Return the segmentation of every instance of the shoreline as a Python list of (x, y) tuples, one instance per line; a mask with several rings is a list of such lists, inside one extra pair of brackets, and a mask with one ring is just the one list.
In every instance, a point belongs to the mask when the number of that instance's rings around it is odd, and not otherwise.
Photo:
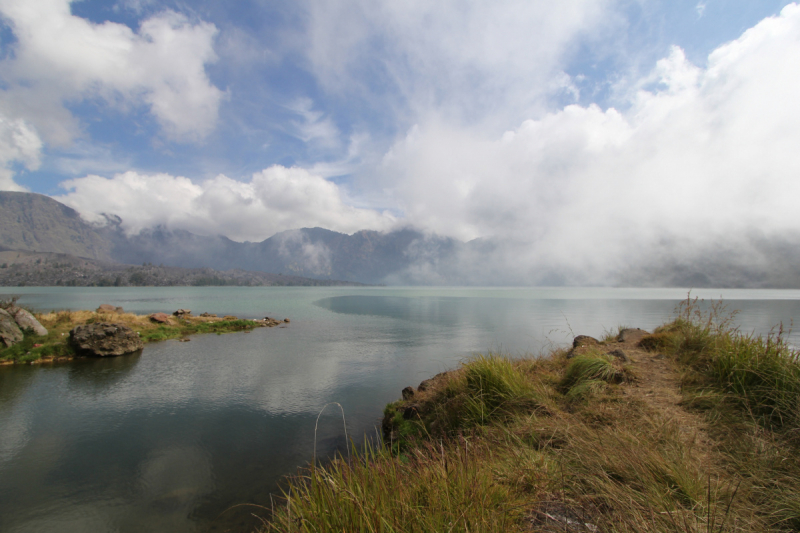
[(703, 311), (687, 299), (678, 318), (651, 331), (625, 329), (598, 339), (578, 335), (571, 349), (555, 349), (546, 358), (511, 358), (496, 354), (483, 355), (402, 391), (402, 399), (385, 406), (383, 424), (384, 446), (352, 447), (351, 454), (311, 466), (288, 479), (282, 505), (277, 506), (260, 532), (319, 531), (583, 531), (598, 532), (731, 531), (797, 531), (800, 527), (800, 464), (793, 460), (800, 451), (800, 353), (784, 342), (783, 331), (768, 336), (744, 335), (731, 325), (732, 316), (721, 316), (719, 308)]
[[(22, 342), (0, 350), (0, 366), (10, 366), (20, 364), (46, 364), (67, 362), (92, 357), (76, 353), (70, 342), (69, 333), (73, 328), (90, 324), (107, 323), (125, 326), (134, 331), (144, 345), (155, 342), (173, 339), (188, 341), (188, 335), (207, 334), (214, 333), (218, 334), (248, 331), (263, 327), (284, 327), (289, 323), (288, 319), (277, 320), (269, 317), (262, 319), (243, 319), (233, 316), (219, 317), (205, 313), (199, 316), (194, 316), (190, 313), (179, 316), (156, 313), (144, 315), (99, 309), (95, 311), (55, 311), (47, 313), (31, 313), (48, 331), (48, 335), (38, 336), (27, 331)], [(160, 322), (153, 319), (153, 315), (163, 315)], [(123, 357), (128, 354), (113, 357)]]

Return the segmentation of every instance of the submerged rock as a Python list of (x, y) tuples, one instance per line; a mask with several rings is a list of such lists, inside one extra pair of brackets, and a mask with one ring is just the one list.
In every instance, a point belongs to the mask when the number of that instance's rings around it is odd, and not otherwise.
[(133, 353), (143, 349), (143, 343), (136, 333), (128, 327), (120, 324), (102, 323), (95, 323), (75, 327), (70, 332), (69, 341), (79, 355), (85, 355), (99, 357), (118, 356)]
[(20, 329), (31, 329), (36, 335), (43, 336), (48, 334), (48, 330), (44, 327), (41, 324), (30, 312), (22, 308), (16, 308), (11, 311), (11, 313)]
[(13, 316), (4, 309), (0, 308), (0, 343), (6, 347), (10, 347), (23, 339), (23, 334)]

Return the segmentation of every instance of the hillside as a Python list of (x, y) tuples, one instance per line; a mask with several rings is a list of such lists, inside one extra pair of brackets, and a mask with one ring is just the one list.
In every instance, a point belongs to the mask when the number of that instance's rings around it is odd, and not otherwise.
[(297, 276), (234, 269), (222, 271), (208, 268), (185, 268), (151, 264), (131, 265), (99, 261), (62, 254), (0, 250), (0, 286), (221, 286), (357, 286), (362, 284), (346, 281), (313, 279)]
[(76, 211), (44, 195), (20, 192), (0, 191), (0, 246), (15, 250), (61, 253), (101, 260), (111, 260), (111, 242), (94, 228), (82, 220)]

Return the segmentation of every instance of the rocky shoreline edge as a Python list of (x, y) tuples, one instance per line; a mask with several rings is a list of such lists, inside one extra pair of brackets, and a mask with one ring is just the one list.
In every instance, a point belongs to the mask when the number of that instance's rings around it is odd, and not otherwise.
[(189, 309), (179, 309), (171, 314), (160, 312), (142, 315), (125, 312), (122, 307), (102, 304), (94, 311), (62, 311), (46, 313), (33, 313), (16, 305), (16, 299), (0, 303), (0, 365), (31, 364), (68, 361), (81, 357), (112, 357), (140, 353), (147, 343), (173, 339), (185, 342), (189, 341), (189, 335), (207, 333), (248, 332), (256, 328), (286, 327), (291, 320), (266, 317), (259, 319), (243, 319), (230, 315), (222, 317), (206, 312), (195, 317)]

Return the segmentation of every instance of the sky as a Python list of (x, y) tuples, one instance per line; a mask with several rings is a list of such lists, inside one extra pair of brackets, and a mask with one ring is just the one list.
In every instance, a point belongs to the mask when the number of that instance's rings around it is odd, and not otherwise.
[(581, 269), (610, 269), (639, 256), (722, 245), (738, 250), (753, 249), (755, 241), (796, 238), (800, 225), (800, 149), (800, 5), (777, 0), (564, 0), (437, 1), (303, 0), (172, 1), (152, 0), (0, 0), (0, 189), (44, 193), (77, 209), (88, 221), (100, 223), (103, 213), (117, 214), (130, 234), (155, 225), (257, 242), (283, 230), (317, 226), (348, 233), (364, 229), (387, 231), (405, 226), (466, 241), (478, 238), (521, 244), (529, 258)]

